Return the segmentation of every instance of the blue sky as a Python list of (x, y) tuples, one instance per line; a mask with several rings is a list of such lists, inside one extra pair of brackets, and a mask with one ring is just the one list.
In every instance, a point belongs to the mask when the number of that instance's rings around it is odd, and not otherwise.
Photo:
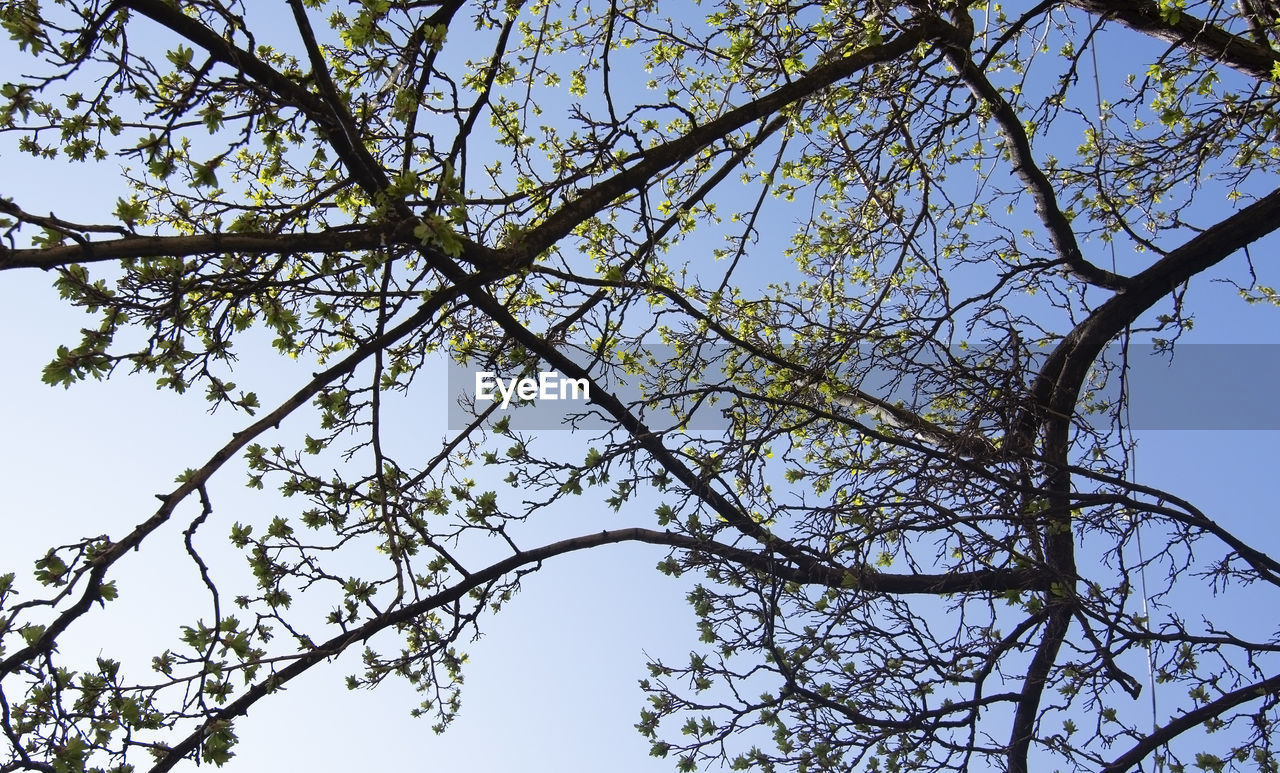
[[(646, 675), (644, 652), (683, 658), (698, 638), (685, 596), (689, 585), (653, 569), (665, 552), (653, 546), (621, 545), (561, 557), (527, 582), (513, 603), (487, 621), (484, 638), (463, 648), (469, 655), (461, 715), (443, 736), (432, 734), (430, 719), (408, 716), (421, 699), (405, 682), (390, 679), (375, 690), (347, 691), (344, 676), (360, 671), (359, 648), (295, 681), (285, 692), (261, 703), (238, 725), (237, 756), (222, 770), (307, 769), (326, 772), (357, 769), (523, 771), (597, 770), (603, 765), (628, 773), (672, 770), (672, 762), (648, 756), (649, 745), (634, 728), (644, 699), (636, 683)], [(200, 393), (179, 396), (155, 388), (147, 376), (80, 383), (66, 389), (41, 384), (40, 373), (58, 345), (74, 343), (89, 317), (60, 303), (51, 274), (24, 270), (0, 275), (0, 374), (0, 511), (6, 536), (0, 544), (0, 568), (29, 579), (33, 562), (52, 546), (101, 532), (118, 537), (155, 511), (155, 494), (170, 490), (182, 469), (202, 463), (245, 421), (225, 410), (211, 416)], [(195, 568), (183, 553), (181, 531), (197, 511), (190, 501), (148, 546), (119, 563), (121, 598), (105, 611), (95, 610), (60, 648), (87, 666), (99, 655), (120, 658), (139, 682), (150, 681), (150, 658), (177, 643), (178, 626), (210, 616)], [(121, 191), (115, 158), (96, 164), (42, 164), (0, 147), (7, 174), (2, 194), (18, 196), (23, 205), (69, 219), (102, 220)], [(243, 466), (235, 462), (215, 478), (210, 490), (216, 515), (202, 531), (202, 545), (243, 581), (249, 570), (225, 538), (233, 521), (265, 522), (277, 513), (293, 513), (298, 503), (246, 488)], [(315, 365), (279, 357), (263, 341), (241, 347), (235, 379), (257, 390), (265, 407), (284, 397)], [(445, 436), (449, 402), (442, 387), (415, 393), (414, 423), (395, 433), (406, 444), (417, 442), (422, 460), (434, 454)], [(604, 506), (558, 509), (547, 533), (564, 536), (650, 520), (653, 503), (638, 502), (622, 517)], [(274, 434), (275, 442), (297, 442), (305, 422), (293, 421)]]
[[(274, 764), (322, 771), (381, 766), (398, 769), (567, 770), (668, 771), (673, 761), (648, 758), (648, 746), (632, 728), (644, 699), (634, 683), (645, 674), (643, 651), (680, 658), (697, 639), (684, 597), (687, 585), (652, 570), (664, 552), (651, 547), (615, 546), (560, 558), (528, 582), (513, 604), (487, 622), (485, 639), (470, 646), (462, 716), (443, 737), (431, 735), (429, 721), (406, 716), (419, 699), (407, 686), (391, 680), (373, 692), (348, 693), (341, 677), (358, 666), (357, 652), (292, 684), (285, 694), (264, 702), (238, 725), (242, 743), (227, 770), (258, 770)], [(0, 444), (0, 502), (7, 531), (0, 567), (20, 570), (50, 547), (92, 533), (120, 534), (155, 510), (154, 494), (169, 489), (174, 475), (208, 457), (242, 421), (226, 412), (209, 417), (198, 394), (182, 398), (154, 390), (146, 378), (79, 384), (68, 390), (41, 385), (38, 375), (58, 344), (72, 343), (84, 318), (62, 307), (47, 275), (29, 271), (0, 274), (0, 352), (5, 443)], [(1275, 506), (1270, 491), (1280, 437), (1276, 432), (1140, 431), (1137, 467), (1139, 479), (1185, 496), (1238, 532), (1276, 548)], [(86, 621), (95, 634), (67, 637), (64, 653), (75, 647), (86, 662), (100, 652), (117, 656), (122, 640), (136, 653), (136, 678), (144, 679), (148, 658), (173, 643), (175, 627), (195, 614), (183, 605), (199, 593), (198, 576), (180, 552), (182, 517), (153, 538), (179, 555), (172, 564), (157, 560), (156, 545), (122, 562), (121, 601)], [(96, 166), (39, 167), (0, 148), (9, 176), (2, 193), (20, 195), (23, 206), (72, 219), (102, 220), (119, 191), (114, 159)], [(1244, 305), (1232, 288), (1197, 278), (1190, 298), (1198, 323), (1186, 343), (1280, 343), (1276, 308)], [(247, 491), (238, 467), (226, 468), (211, 489), (217, 517), (203, 532), (204, 546), (247, 574), (224, 540), (231, 521), (266, 520), (283, 504)], [(560, 507), (547, 531), (565, 535), (615, 526), (648, 523), (654, 501), (643, 497), (616, 515), (603, 506)], [(270, 405), (310, 367), (246, 349), (236, 375)], [(401, 427), (406, 445), (419, 439), (424, 456), (433, 453), (444, 433), (447, 402), (440, 393), (421, 399), (414, 426)], [(1254, 254), (1265, 282), (1274, 245)], [(306, 427), (286, 422), (278, 437), (295, 441)], [(1240, 257), (1217, 274), (1241, 275)], [(747, 281), (768, 275), (763, 269), (743, 276)], [(1243, 607), (1230, 611), (1243, 617), (1253, 610)]]
[[(605, 763), (621, 771), (669, 771), (671, 762), (648, 757), (648, 745), (633, 728), (643, 699), (635, 682), (645, 675), (643, 650), (680, 657), (697, 640), (682, 584), (653, 570), (664, 552), (654, 547), (621, 545), (562, 557), (530, 581), (512, 604), (486, 622), (484, 639), (464, 649), (471, 655), (460, 718), (442, 737), (431, 734), (431, 721), (407, 716), (421, 699), (404, 683), (392, 679), (373, 691), (348, 691), (342, 683), (346, 673), (359, 670), (358, 650), (296, 681), (283, 694), (261, 703), (239, 726), (242, 742), (226, 770), (301, 769), (332, 771), (353, 769), (590, 771)], [(0, 447), (0, 485), (6, 538), (0, 550), (0, 566), (25, 574), (47, 547), (102, 532), (118, 536), (155, 510), (154, 494), (169, 489), (175, 474), (216, 449), (239, 424), (237, 417), (207, 414), (202, 399), (182, 399), (136, 378), (78, 384), (67, 391), (40, 383), (39, 374), (54, 348), (76, 333), (78, 319), (61, 306), (45, 275), (10, 272), (0, 282), (0, 329), (22, 333), (0, 337), (0, 361), (5, 362), (0, 419), (6, 440)], [(134, 663), (134, 677), (147, 682), (150, 657), (175, 644), (177, 625), (188, 623), (205, 603), (194, 567), (181, 552), (181, 531), (194, 511), (189, 508), (153, 538), (156, 544), (128, 557), (120, 566), (121, 598), (105, 611), (95, 611), (61, 649), (88, 664), (100, 653)], [(232, 465), (217, 478), (210, 492), (216, 511), (199, 544), (243, 577), (248, 571), (224, 540), (231, 521), (262, 522), (275, 515), (276, 498), (247, 490), (240, 467)], [(602, 507), (556, 512), (555, 531), (580, 532), (634, 522)], [(423, 406), (417, 431), (426, 456), (444, 431), (446, 402)], [(270, 357), (249, 367), (280, 369), (282, 362)]]

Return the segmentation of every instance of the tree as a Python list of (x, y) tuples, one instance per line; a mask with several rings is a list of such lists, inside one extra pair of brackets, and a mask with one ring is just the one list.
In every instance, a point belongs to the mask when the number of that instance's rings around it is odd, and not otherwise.
[[(1275, 770), (1280, 638), (1205, 612), (1196, 622), (1176, 609), (1187, 587), (1275, 596), (1280, 564), (1221, 517), (1135, 479), (1123, 384), (1130, 335), (1144, 331), (1168, 349), (1190, 325), (1192, 280), (1228, 265), (1245, 301), (1278, 301), (1235, 257), (1280, 227), (1277, 136), (1280, 12), (1273, 4), (1136, 0), (1021, 3), (698, 3), (415, 0), (290, 0), (278, 9), (214, 0), (7, 0), (0, 16), (22, 59), (3, 85), (0, 130), (20, 150), (52, 165), (120, 159), (125, 190), (100, 223), (74, 222), (24, 206), (20, 179), (5, 181), (0, 270), (48, 270), (62, 299), (99, 320), (56, 353), (42, 376), (52, 386), (132, 372), (246, 415), (242, 430), (188, 472), (136, 526), (49, 550), (29, 578), (0, 576), (2, 725), (10, 750), (0, 770), (169, 769), (189, 758), (221, 764), (233, 754), (236, 722), (289, 681), (349, 647), (368, 646), (356, 685), (407, 677), (440, 728), (457, 712), (462, 641), (518, 591), (521, 579), (567, 553), (630, 540), (669, 548), (662, 570), (699, 578), (690, 593), (705, 648), (686, 663), (652, 662), (639, 730), (682, 769), (840, 770), (1233, 769)], [(186, 548), (208, 587), (204, 608), (145, 674), (127, 674), (109, 650), (94, 664), (65, 662), (58, 649), (97, 604), (111, 610), (114, 571), (173, 519), (186, 519)], [(383, 439), (444, 355), (462, 367), (507, 379), (555, 371), (591, 390), (567, 422), (606, 421), (548, 444), (495, 402), (470, 401), (470, 419), (433, 458), (399, 458)], [(231, 380), (237, 353), (264, 340), (282, 355), (320, 363), (288, 399), (267, 408)], [(302, 503), (290, 517), (219, 519), (205, 486), (245, 459), (252, 487), (276, 487)], [(231, 601), (191, 536), (216, 526), (248, 557), (258, 587)], [(569, 507), (613, 508), (634, 525), (536, 545), (540, 515)], [(1151, 726), (1142, 701), (1146, 665), (1179, 696)], [(295, 413), (315, 424), (304, 438), (276, 428)], [(327, 619), (310, 619), (302, 597), (333, 608)]]

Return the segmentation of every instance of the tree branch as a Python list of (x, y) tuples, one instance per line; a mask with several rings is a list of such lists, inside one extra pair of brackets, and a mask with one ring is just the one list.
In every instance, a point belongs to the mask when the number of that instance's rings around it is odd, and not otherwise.
[(946, 55), (976, 97), (987, 103), (1007, 140), (1014, 173), (1024, 182), (1035, 203), (1035, 211), (1048, 232), (1059, 259), (1065, 263), (1073, 275), (1088, 283), (1113, 290), (1121, 290), (1129, 284), (1127, 278), (1096, 266), (1084, 257), (1069, 221), (1059, 206), (1053, 185), (1035, 161), (1030, 141), (1022, 122), (1011, 105), (974, 62), (968, 47), (972, 36), (964, 35), (970, 38), (963, 47), (952, 45), (945, 46)]
[[(283, 103), (297, 108), (325, 129), (329, 140), (348, 167), (348, 171), (370, 192), (384, 189), (389, 184), (381, 167), (362, 144), (355, 141), (342, 122), (340, 112), (326, 100), (285, 76), (249, 52), (239, 48), (196, 20), (160, 0), (126, 0), (122, 5), (149, 18), (206, 50), (212, 58), (240, 70), (279, 97)], [(316, 67), (313, 57), (313, 74), (318, 80), (328, 77), (326, 66)]]
[(648, 150), (639, 163), (593, 186), (576, 199), (566, 203), (540, 224), (529, 231), (521, 243), (510, 248), (510, 258), (515, 265), (526, 264), (571, 232), (575, 227), (624, 194), (639, 187), (665, 169), (688, 158), (710, 143), (860, 71), (906, 54), (923, 41), (946, 33), (948, 27), (933, 17), (915, 18), (899, 35), (880, 44), (867, 46), (848, 56), (813, 67), (809, 71), (766, 95), (734, 109), (678, 138)]
[(412, 224), (400, 224), (391, 228), (375, 227), (307, 233), (274, 234), (266, 233), (215, 233), (174, 236), (132, 236), (124, 238), (46, 248), (11, 250), (0, 247), (0, 270), (24, 268), (52, 269), (75, 263), (95, 263), (130, 258), (177, 257), (217, 253), (278, 254), (321, 253), (368, 249), (391, 245), (417, 245), (418, 241), (412, 234)]
[(1205, 705), (1185, 713), (1154, 731), (1100, 771), (1100, 773), (1120, 773), (1133, 767), (1149, 754), (1179, 735), (1200, 725), (1234, 707), (1265, 696), (1280, 694), (1280, 674), (1268, 679), (1234, 690)]
[(160, 508), (121, 540), (114, 542), (93, 561), (85, 589), (78, 600), (52, 621), (37, 639), (0, 661), (0, 677), (7, 676), (29, 660), (54, 648), (58, 636), (99, 599), (103, 581), (110, 566), (130, 550), (138, 547), (145, 538), (168, 520), (178, 505), (190, 494), (204, 485), (221, 466), (256, 437), (270, 428), (276, 427), (295, 410), (309, 401), (328, 384), (352, 371), (368, 357), (410, 334), (439, 310), (455, 294), (451, 293), (436, 293), (423, 303), (416, 312), (382, 335), (370, 339), (337, 364), (317, 374), (304, 386), (273, 410), (243, 430), (237, 433), (176, 489), (163, 497)]
[(1030, 389), (1027, 410), (1018, 422), (1018, 432), (1024, 443), (1030, 439), (1045, 416), (1066, 416), (1071, 414), (1087, 371), (1107, 343), (1169, 293), (1199, 273), (1226, 259), (1238, 250), (1280, 229), (1280, 188), (1208, 228), (1131, 278), (1130, 286), (1102, 304), (1067, 334), (1045, 361)]
[(342, 100), (334, 84), (301, 0), (288, 0), (288, 4), (292, 10), (297, 27), (302, 37), (320, 97), (328, 109), (326, 121), (315, 115), (311, 116), (323, 124), (330, 124), (330, 135), (329, 139), (352, 173), (370, 193), (385, 189), (390, 183), (383, 169), (358, 139), (358, 131), (346, 105)]
[(1176, 11), (1176, 21), (1168, 21), (1157, 3), (1151, 0), (1069, 0), (1069, 4), (1102, 17), (1113, 18), (1133, 29), (1179, 45), (1223, 63), (1241, 72), (1265, 81), (1273, 80), (1273, 70), (1280, 62), (1280, 53), (1251, 40), (1230, 33), (1217, 26), (1182, 11)]
[[(336, 656), (356, 641), (366, 641), (378, 633), (461, 599), (467, 594), (521, 567), (533, 565), (561, 555), (611, 544), (637, 542), (674, 547), (722, 556), (762, 571), (776, 571), (772, 557), (722, 544), (673, 533), (640, 528), (625, 528), (574, 537), (515, 554), (470, 575), (457, 584), (434, 595), (374, 618), (357, 628), (341, 633), (302, 655), (294, 662), (254, 685), (236, 700), (207, 719), (198, 729), (170, 748), (166, 755), (151, 768), (152, 773), (167, 771), (198, 748), (208, 729), (216, 723), (229, 721), (243, 715), (259, 700), (324, 660)], [(889, 592), (942, 594), (984, 586), (984, 590), (1030, 589), (1036, 584), (1031, 572), (993, 570), (952, 575), (881, 575), (870, 571), (866, 588)], [(781, 578), (806, 582), (815, 582), (795, 573)], [(833, 586), (841, 587), (844, 575)]]

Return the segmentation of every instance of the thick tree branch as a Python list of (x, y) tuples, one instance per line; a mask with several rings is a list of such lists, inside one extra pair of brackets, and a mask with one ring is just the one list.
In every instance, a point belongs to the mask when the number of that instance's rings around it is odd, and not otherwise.
[(365, 148), (349, 109), (340, 96), (329, 72), (329, 68), (320, 49), (301, 0), (287, 0), (303, 40), (319, 95), (329, 112), (323, 121), (320, 116), (311, 116), (330, 128), (329, 139), (352, 173), (370, 193), (380, 191), (390, 184), (383, 168)]
[(334, 230), (312, 233), (271, 234), (267, 233), (215, 233), (174, 236), (139, 236), (45, 248), (9, 250), (0, 246), (0, 270), (23, 268), (53, 269), (75, 263), (83, 264), (132, 258), (177, 257), (223, 253), (254, 254), (284, 254), (325, 253), (354, 250), (362, 250), (394, 245), (417, 245), (411, 224), (402, 224), (388, 228), (375, 226), (346, 230)]
[(927, 16), (911, 21), (899, 35), (880, 44), (867, 46), (848, 56), (813, 67), (809, 71), (764, 96), (732, 110), (705, 124), (694, 128), (680, 137), (646, 151), (641, 161), (590, 188), (575, 199), (566, 203), (527, 234), (521, 243), (510, 248), (510, 260), (516, 265), (524, 265), (566, 236), (577, 226), (626, 193), (640, 187), (669, 167), (691, 157), (709, 144), (858, 72), (904, 55), (925, 40), (947, 33), (949, 26)]
[[(770, 556), (684, 535), (641, 528), (627, 528), (578, 536), (514, 554), (470, 575), (455, 585), (432, 596), (371, 619), (359, 627), (335, 636), (300, 656), (293, 662), (251, 687), (237, 699), (205, 721), (201, 727), (170, 748), (167, 754), (150, 769), (154, 773), (163, 773), (195, 751), (212, 725), (242, 716), (259, 700), (324, 660), (338, 655), (353, 643), (368, 640), (379, 632), (410, 621), (426, 613), (461, 599), (469, 593), (518, 569), (573, 552), (627, 542), (637, 542), (672, 547), (721, 556), (763, 572), (776, 573), (780, 571)], [(1032, 572), (991, 570), (950, 575), (884, 575), (874, 572), (862, 572), (865, 590), (892, 593), (944, 594), (968, 590), (1004, 591), (1033, 589), (1037, 583)], [(782, 579), (847, 587), (847, 572), (821, 578), (809, 577), (789, 569), (775, 575)]]
[[(358, 228), (283, 234), (255, 233), (215, 233), (167, 236), (136, 236), (95, 242), (86, 238), (80, 243), (53, 247), (11, 250), (0, 245), (0, 271), (21, 268), (54, 269), (75, 263), (84, 264), (133, 258), (176, 257), (226, 253), (266, 255), (279, 254), (329, 253), (383, 248), (393, 246), (418, 247), (422, 244), (413, 232), (418, 220), (414, 218), (396, 223), (378, 224)], [(497, 252), (465, 238), (458, 237), (464, 246), (460, 259), (479, 270), (490, 271), (498, 264)]]
[(1191, 730), (1235, 707), (1266, 696), (1280, 694), (1280, 674), (1268, 679), (1246, 686), (1225, 694), (1215, 700), (1181, 715), (1148, 735), (1100, 771), (1100, 773), (1121, 773), (1139, 764), (1144, 758), (1184, 732)]
[[(243, 50), (191, 17), (185, 15), (176, 7), (157, 0), (125, 0), (122, 5), (149, 18), (206, 50), (212, 58), (241, 71), (277, 96), (283, 104), (295, 107), (325, 129), (328, 139), (348, 167), (348, 171), (369, 191), (383, 190), (388, 183), (385, 173), (363, 144), (355, 139), (345, 127), (339, 111), (325, 99), (309, 91), (302, 85), (288, 78), (249, 52)], [(322, 64), (313, 74), (318, 79), (326, 77), (328, 72)]]
[(1116, 19), (1130, 28), (1173, 43), (1220, 62), (1239, 71), (1264, 81), (1272, 80), (1274, 68), (1280, 64), (1280, 53), (1249, 39), (1232, 34), (1204, 20), (1181, 11), (1176, 11), (1176, 20), (1170, 23), (1155, 0), (1069, 0), (1069, 4), (1100, 16)]
[[(520, 2), (477, 7), (475, 31), (459, 15), (466, 0), (398, 2), (312, 27), (310, 0), (285, 0), (293, 15), (262, 48), (233, 4), (102, 0), (51, 22), (30, 2), (6, 17), (20, 44), (52, 67), (5, 88), (0, 128), (37, 155), (165, 151), (164, 166), (212, 143), (241, 185), (205, 195), (126, 174), (162, 222), (190, 222), (194, 236), (70, 222), (7, 205), (0, 270), (120, 261), (112, 293), (69, 296), (100, 315), (69, 358), (104, 371), (130, 357), (225, 397), (232, 335), (260, 319), (281, 334), (275, 347), (329, 357), (269, 414), (208, 445), (202, 467), (112, 534), (54, 548), (36, 567), (46, 592), (5, 606), (8, 651), (0, 655), (2, 723), (14, 751), (4, 769), (53, 769), (70, 737), (88, 742), (86, 765), (128, 764), (156, 742), (159, 771), (226, 754), (223, 730), (291, 679), (341, 653), (403, 636), (404, 651), (368, 661), (369, 679), (423, 675), (442, 720), (453, 716), (453, 647), (522, 577), (563, 554), (624, 542), (652, 544), (706, 579), (694, 602), (706, 642), (746, 667), (709, 656), (651, 680), (663, 701), (649, 726), (695, 711), (716, 730), (662, 744), (699, 765), (740, 767), (730, 748), (781, 711), (799, 744), (742, 758), (760, 766), (865, 768), (881, 744), (908, 751), (923, 771), (1023, 770), (1048, 747), (1076, 767), (1132, 770), (1170, 739), (1276, 712), (1280, 680), (1254, 660), (1280, 644), (1234, 633), (1213, 614), (1202, 626), (1131, 618), (1140, 570), (1169, 565), (1149, 597), (1180, 604), (1183, 583), (1280, 579), (1279, 563), (1181, 499), (1129, 481), (1130, 445), (1116, 427), (1077, 431), (1082, 386), (1107, 344), (1196, 276), (1280, 226), (1280, 190), (1223, 220), (1210, 187), (1132, 186), (1125, 206), (1207, 214), (1221, 221), (1169, 252), (1192, 228), (1134, 241), (1156, 254), (1132, 277), (1105, 270), (1071, 228), (1067, 199), (1242, 159), (1257, 137), (1213, 134), (1239, 107), (1213, 92), (1196, 105), (1207, 134), (1180, 144), (1174, 127), (1146, 127), (1120, 166), (1057, 179), (1043, 162), (1042, 134), (1021, 120), (1034, 112), (1052, 135), (1080, 116), (1059, 108), (1107, 102), (1135, 124), (1149, 106), (1105, 78), (1090, 95), (1073, 80), (1099, 28), (1167, 48), (1162, 63), (1226, 72), (1264, 92), (1279, 59), (1265, 30), (1243, 24), (1259, 3), (1194, 18), (1156, 0), (1030, 0), (1020, 19), (988, 14), (979, 40), (965, 8), (916, 1), (840, 6), (826, 32), (775, 3), (736, 5), (698, 30), (699, 20), (607, 2), (566, 28), (555, 4), (522, 11)], [(326, 433), (259, 465), (316, 505), (302, 512), (319, 539), (235, 532), (260, 577), (252, 631), (218, 618), (213, 642), (173, 655), (183, 668), (152, 684), (67, 682), (70, 628), (110, 592), (114, 561), (158, 537), (194, 490), (310, 401)], [(502, 358), (514, 350), (590, 387), (586, 412), (605, 419), (600, 466), (477, 420), (436, 449), (383, 444), (396, 419), (387, 393), (420, 388), (435, 368), (431, 351)], [(1186, 678), (1211, 690), (1202, 707), (1110, 750), (1097, 732), (1062, 740), (1048, 723), (1090, 715), (1116, 684), (1134, 689), (1118, 664), (1147, 642), (1210, 652)], [(565, 335), (633, 347), (658, 328), (684, 361), (653, 379), (665, 397), (726, 406), (732, 429), (712, 437), (666, 424), (612, 386), (613, 365), (575, 357)], [(664, 489), (711, 526), (612, 529), (521, 551), (538, 515), (565, 505), (562, 483), (617, 487), (612, 505)], [(1015, 97), (984, 63), (1062, 41), (1058, 87), (1031, 76)], [(991, 186), (986, 166), (969, 171), (961, 146), (982, 117), (994, 118), (1015, 184)], [(487, 512), (498, 490), (471, 501), (465, 467), (480, 457), (506, 467), (522, 506)], [(282, 607), (276, 594), (322, 586), (342, 595), (336, 615), (306, 639), (307, 609)], [(394, 174), (452, 167), (460, 188), (391, 196)], [(731, 282), (752, 244), (770, 252), (797, 219), (786, 267), (767, 262), (752, 282)], [(623, 42), (628, 66), (644, 63), (665, 98), (614, 92)], [(291, 233), (223, 233), (223, 216), (255, 210)], [(1145, 515), (1169, 541), (1132, 561), (1134, 527)], [(743, 166), (766, 181), (755, 204), (722, 186)], [(448, 221), (475, 238), (511, 240), (501, 250), (450, 237), (430, 214), (456, 202)], [(362, 564), (348, 587), (349, 561), (376, 538), (389, 555), (381, 571)], [(173, 69), (137, 50), (138, 30), (168, 39)], [(1027, 226), (1048, 243), (1045, 260), (1012, 260)], [(737, 246), (726, 271), (699, 254), (708, 235)], [(223, 665), (224, 627), (263, 643)], [(501, 536), (510, 552), (472, 561), (470, 535)], [(986, 347), (939, 363), (917, 357), (957, 340)], [(518, 139), (511, 147), (483, 143), (486, 110)], [(672, 673), (712, 682), (716, 696), (682, 698)], [(218, 698), (205, 691), (218, 668), (250, 677)], [(785, 678), (779, 698), (750, 699), (760, 674)], [(197, 555), (186, 541), (220, 617), (215, 567)], [(1235, 166), (1237, 189), (1255, 192), (1264, 167)], [(1089, 680), (1080, 694), (1053, 695), (1071, 668)], [(1023, 341), (1057, 341), (1042, 368)], [(1198, 535), (1217, 537), (1212, 556), (1177, 542)], [(16, 250), (42, 227), (61, 245)], [(460, 43), (489, 60), (458, 73)], [(132, 355), (115, 353), (115, 335), (148, 343)], [(727, 346), (734, 361), (717, 376), (711, 347)], [(147, 711), (134, 722), (117, 709), (135, 698)], [(1005, 202), (1032, 221), (993, 214)], [(909, 229), (892, 214), (919, 206)], [(270, 640), (266, 622), (296, 635)], [(333, 229), (320, 212), (349, 214)]]
[(1133, 277), (1129, 288), (1105, 302), (1070, 332), (1047, 359), (1030, 390), (1031, 404), (1058, 416), (1071, 415), (1087, 372), (1105, 346), (1149, 309), (1186, 281), (1222, 261), (1253, 242), (1280, 229), (1280, 188), (1208, 228)]
[(1044, 633), (1028, 668), (1017, 703), (1011, 729), (1008, 753), (1008, 773), (1027, 773), (1030, 746), (1034, 738), (1043, 693), (1070, 624), (1072, 610), (1067, 604), (1059, 602), (1051, 612)]
[[(1248, 244), (1280, 227), (1280, 189), (1191, 239), (1136, 276), (1129, 287), (1099, 307), (1056, 348), (1037, 377), (1031, 391), (1031, 405), (1038, 407), (1037, 417), (1043, 417), (1045, 456), (1049, 464), (1046, 487), (1050, 492), (1050, 507), (1063, 513), (1070, 487), (1070, 475), (1066, 461), (1070, 421), (1088, 370), (1107, 343), (1174, 288)], [(1070, 596), (1049, 599), (1056, 607), (1024, 682), (1024, 694), (1017, 711), (1010, 740), (1009, 767), (1015, 773), (1027, 770), (1027, 758), (1045, 681), (1070, 623)], [(1046, 539), (1051, 566), (1067, 581), (1074, 575), (1074, 537), (1068, 520), (1051, 521)]]
[(1054, 186), (1036, 162), (1024, 125), (1011, 105), (974, 62), (968, 47), (971, 40), (965, 40), (965, 46), (946, 46), (946, 55), (976, 97), (987, 104), (1006, 138), (1014, 172), (1025, 184), (1035, 204), (1035, 210), (1048, 233), (1058, 257), (1075, 277), (1094, 285), (1119, 291), (1128, 285), (1127, 278), (1098, 267), (1084, 257), (1069, 221), (1059, 206)]

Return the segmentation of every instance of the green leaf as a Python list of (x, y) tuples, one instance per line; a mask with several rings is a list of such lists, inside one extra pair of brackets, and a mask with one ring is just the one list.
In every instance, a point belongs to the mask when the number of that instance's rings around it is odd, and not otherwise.
[(166, 58), (179, 69), (184, 69), (190, 65), (194, 55), (194, 50), (180, 44), (176, 49), (167, 52)]

